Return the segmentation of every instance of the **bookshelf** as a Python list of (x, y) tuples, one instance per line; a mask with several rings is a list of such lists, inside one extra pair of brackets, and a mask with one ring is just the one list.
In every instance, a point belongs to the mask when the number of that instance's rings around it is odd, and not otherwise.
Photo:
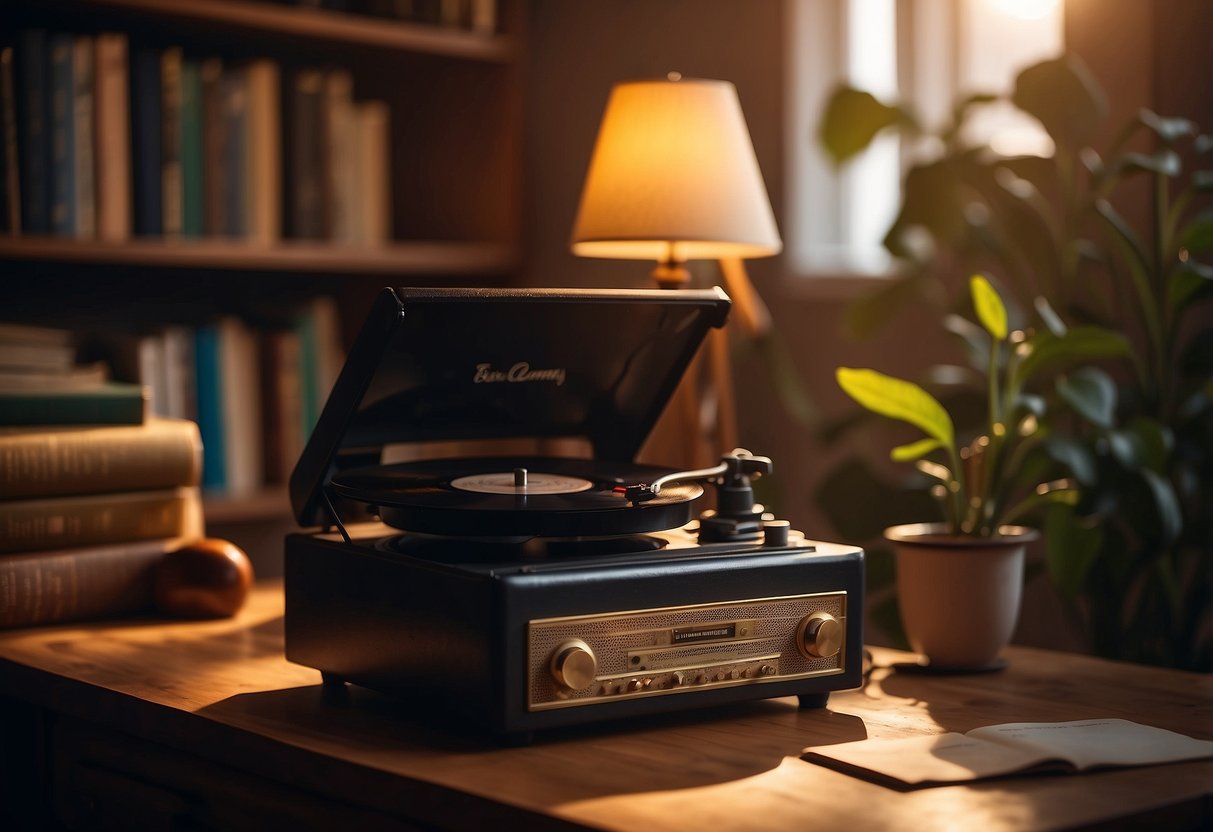
[[(520, 51), (525, 15), (521, 0), (496, 0), (493, 31), (474, 30), (433, 19), (411, 20), (317, 7), (328, 3), (279, 0), (10, 0), (0, 5), (0, 46), (19, 46), (21, 32), (33, 29), (82, 37), (118, 32), (128, 40), (132, 79), (135, 51), (180, 49), (187, 59), (216, 59), (225, 69), (258, 62), (271, 65), (280, 77), (280, 184), (271, 198), (282, 222), (269, 237), (209, 228), (203, 233), (145, 233), (135, 226), (115, 239), (77, 231), (0, 230), (0, 283), (9, 299), (0, 319), (92, 331), (113, 328), (128, 336), (167, 327), (201, 328), (223, 315), (257, 323), (280, 309), (326, 296), (336, 301), (340, 340), (347, 348), (375, 293), (384, 285), (498, 285), (510, 283), (519, 265), (521, 166)], [(291, 86), (307, 71), (348, 74), (353, 102), (383, 102), (389, 121), (382, 168), (387, 178), (387, 228), (381, 240), (301, 234), (291, 215), (293, 180)], [(221, 533), (232, 527), (291, 525), (285, 487), (278, 478), (253, 494), (207, 496), (208, 521)], [(387, 5), (381, 0), (353, 0), (344, 6)], [(428, 0), (410, 5), (431, 12), (441, 3)], [(23, 115), (15, 106), (18, 137)], [(137, 153), (131, 148), (132, 180)], [(17, 105), (22, 94), (18, 69)]]

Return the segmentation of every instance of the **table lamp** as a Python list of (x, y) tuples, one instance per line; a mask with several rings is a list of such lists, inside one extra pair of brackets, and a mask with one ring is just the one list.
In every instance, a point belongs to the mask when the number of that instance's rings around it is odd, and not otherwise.
[(666, 80), (619, 83), (610, 94), (589, 167), (572, 236), (572, 253), (592, 257), (657, 260), (654, 278), (662, 287), (679, 287), (689, 283), (688, 259), (722, 259), (738, 263), (740, 259), (777, 254), (782, 245), (734, 85), (725, 81), (684, 78), (671, 72)]
[[(666, 79), (617, 84), (610, 94), (591, 159), (572, 236), (572, 252), (578, 256), (657, 260), (652, 276), (662, 288), (678, 288), (689, 283), (688, 259), (718, 259), (737, 318), (750, 336), (765, 333), (770, 318), (747, 276), (741, 259), (776, 254), (783, 248), (734, 85), (726, 81), (684, 78), (671, 72)], [(731, 451), (737, 436), (727, 344), (721, 330), (709, 335), (709, 358), (718, 450)], [(693, 468), (709, 457), (695, 435), (702, 432), (704, 408), (691, 372), (676, 392), (682, 424), (671, 431), (681, 439), (683, 463)], [(693, 422), (700, 431), (687, 430)]]

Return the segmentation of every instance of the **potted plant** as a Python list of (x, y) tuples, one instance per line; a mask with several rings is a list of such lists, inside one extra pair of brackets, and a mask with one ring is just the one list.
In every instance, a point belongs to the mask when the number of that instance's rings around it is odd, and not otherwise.
[(983, 275), (970, 278), (971, 303), (981, 327), (968, 330), (970, 342), (984, 354), (986, 398), (985, 419), (974, 435), (962, 438), (948, 410), (920, 385), (869, 369), (839, 368), (835, 376), (844, 391), (869, 411), (911, 424), (925, 436), (891, 450), (892, 460), (912, 463), (930, 480), (930, 492), (940, 505), (945, 522), (894, 526), (884, 533), (895, 546), (900, 612), (911, 647), (927, 657), (930, 669), (979, 670), (1000, 666), (999, 654), (1012, 635), (1018, 617), (1026, 546), (1038, 533), (1015, 523), (1046, 504), (1075, 505), (1079, 496), (1072, 478), (1033, 481), (1034, 472), (1055, 470), (1055, 466), (1040, 467), (1028, 464), (1044, 449), (1051, 432), (1045, 420), (1045, 400), (1029, 391), (1029, 384), (1038, 373), (1065, 361), (1080, 340), (1086, 353), (1116, 354), (1126, 348), (1122, 338), (1106, 331), (1087, 331), (1058, 336), (1009, 329), (1007, 309), (998, 292)]
[[(1070, 362), (1038, 374), (1035, 393), (1049, 404), (1037, 420), (1048, 429), (1046, 456), (1066, 466), (1081, 488), (1078, 502), (1045, 505), (1037, 518), (1044, 531), (1044, 567), (1094, 653), (1205, 671), (1213, 666), (1213, 445), (1213, 267), (1207, 260), (1213, 249), (1213, 171), (1207, 170), (1213, 143), (1192, 121), (1144, 112), (1113, 132), (1104, 131), (1104, 97), (1091, 75), (1072, 55), (1030, 66), (1019, 75), (1010, 96), (971, 95), (957, 102), (951, 123), (929, 133), (906, 110), (850, 87), (837, 89), (823, 117), (819, 138), (840, 165), (884, 130), (895, 130), (933, 150), (914, 156), (905, 176), (901, 209), (884, 242), (902, 265), (901, 274), (852, 308), (853, 328), (873, 331), (912, 301), (946, 297), (947, 278), (993, 267), (1006, 281), (1002, 297), (1026, 330), (1062, 339), (1044, 352), (1069, 352)], [(974, 111), (1002, 99), (1039, 121), (1055, 145), (1049, 156), (1000, 157), (966, 142), (966, 125)], [(836, 507), (879, 485), (875, 479), (852, 475), (850, 496), (833, 487)], [(1122, 349), (1109, 353), (1107, 334), (1122, 332)], [(1121, 211), (1145, 204), (1144, 219), (1131, 220)]]

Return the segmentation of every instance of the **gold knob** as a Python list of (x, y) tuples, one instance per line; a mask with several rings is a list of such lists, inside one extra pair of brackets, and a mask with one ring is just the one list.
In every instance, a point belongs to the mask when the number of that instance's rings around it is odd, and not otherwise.
[(805, 658), (828, 658), (837, 654), (842, 646), (844, 635), (843, 625), (833, 616), (824, 612), (815, 612), (801, 620), (797, 628), (796, 643), (799, 651)]
[(597, 665), (596, 658), (590, 646), (580, 639), (572, 639), (561, 644), (552, 655), (550, 670), (553, 677), (558, 684), (569, 690), (577, 690), (587, 687), (594, 681)]

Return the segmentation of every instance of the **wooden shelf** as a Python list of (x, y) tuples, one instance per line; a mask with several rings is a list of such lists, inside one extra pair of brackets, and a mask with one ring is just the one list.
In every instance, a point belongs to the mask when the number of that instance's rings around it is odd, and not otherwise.
[(0, 261), (15, 260), (114, 266), (135, 266), (169, 268), (198, 268), (285, 272), (365, 274), (461, 274), (502, 273), (517, 266), (517, 254), (511, 246), (474, 242), (398, 242), (375, 248), (351, 247), (320, 243), (286, 241), (270, 247), (225, 240), (137, 240), (119, 243), (80, 241), (44, 236), (30, 236), (0, 240)]
[(278, 37), (286, 36), (319, 41), (495, 63), (507, 63), (515, 59), (518, 50), (515, 39), (507, 35), (492, 35), (441, 27), (436, 24), (416, 23), (309, 8), (236, 0), (92, 0), (83, 4), (78, 0), (52, 0), (56, 6), (72, 8), (84, 5), (91, 11), (109, 10), (182, 23), (217, 25)]

